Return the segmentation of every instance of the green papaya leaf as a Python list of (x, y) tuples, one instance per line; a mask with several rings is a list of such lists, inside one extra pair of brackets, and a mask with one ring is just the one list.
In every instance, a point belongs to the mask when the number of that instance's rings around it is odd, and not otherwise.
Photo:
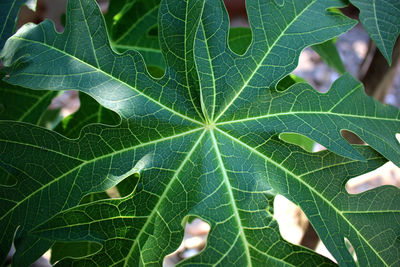
[(134, 49), (140, 52), (148, 66), (155, 67), (164, 70), (165, 68), (165, 63), (160, 50), (157, 28), (154, 34), (150, 34), (151, 30), (157, 27), (157, 18), (160, 0), (143, 0), (129, 1), (111, 0), (108, 11), (105, 16), (108, 23), (108, 27), (110, 35), (111, 45), (117, 51), (121, 52)]
[[(327, 41), (320, 44), (312, 45), (311, 48), (320, 55), (321, 59), (330, 67), (337, 71), (338, 73), (342, 74), (346, 72), (344, 65), (337, 50), (335, 43), (336, 43), (336, 39), (332, 39)], [(232, 50), (233, 51), (239, 54), (243, 54), (251, 43), (252, 35), (250, 28), (241, 28), (231, 28), (229, 34), (229, 45)]]
[(0, 19), (1, 23), (0, 28), (0, 50), (2, 49), (6, 41), (12, 34), (15, 29), (15, 24), (17, 19), (17, 15), (21, 6), (27, 2), (27, 0), (2, 0), (0, 3)]
[[(285, 1), (283, 5), (277, 5), (275, 0), (246, 2), (252, 34), (251, 44), (241, 56), (228, 47), (229, 21), (223, 2), (212, 0), (163, 0), (159, 6), (158, 25), (160, 48), (165, 60), (165, 75), (159, 80), (148, 74), (143, 57), (134, 49), (117, 54), (111, 47), (103, 17), (95, 1), (69, 0), (66, 29), (60, 35), (48, 20), (36, 26), (28, 25), (7, 41), (1, 56), (10, 74), (6, 82), (36, 89), (61, 90), (74, 88), (91, 96), (104, 107), (116, 112), (122, 119), (119, 125), (92, 124), (81, 129), (79, 137), (72, 140), (55, 132), (19, 122), (0, 122), (0, 166), (17, 178), (14, 186), (0, 186), (0, 228), (5, 229), (1, 239), (1, 258), (7, 253), (13, 239), (17, 250), (13, 265), (28, 266), (38, 253), (47, 249), (56, 241), (96, 242), (102, 246), (100, 251), (83, 258), (61, 260), (60, 265), (97, 266), (118, 265), (122, 266), (161, 265), (164, 257), (178, 248), (183, 236), (183, 222), (190, 217), (200, 217), (211, 225), (206, 249), (181, 265), (261, 266), (266, 265), (310, 266), (331, 266), (331, 261), (305, 248), (293, 245), (282, 239), (273, 216), (273, 200), (276, 192), (283, 194), (303, 208), (320, 236), (340, 264), (348, 266), (356, 265), (345, 245), (345, 237), (353, 244), (361, 265), (386, 266), (395, 265), (399, 259), (398, 189), (389, 186), (370, 191), (379, 197), (371, 201), (370, 194), (351, 196), (345, 190), (345, 183), (348, 179), (376, 168), (389, 159), (399, 165), (400, 146), (395, 137), (400, 125), (400, 111), (383, 105), (366, 96), (360, 83), (347, 74), (338, 79), (327, 94), (321, 94), (305, 83), (295, 83), (285, 90), (275, 90), (276, 85), (295, 68), (300, 53), (305, 47), (332, 39), (354, 26), (355, 22), (329, 8), (342, 6), (341, 0)], [(107, 199), (79, 205), (82, 198), (89, 194), (103, 191), (119, 183), (130, 176), (133, 192), (120, 199)], [(279, 134), (287, 132), (301, 134), (327, 147), (330, 151), (312, 154), (279, 139)], [(348, 144), (339, 133), (344, 129), (354, 132), (372, 147), (355, 147)], [(372, 225), (371, 229), (363, 229), (360, 225)], [(381, 214), (389, 214), (389, 221)]]
[(392, 60), (392, 53), (394, 45), (400, 33), (400, 1), (382, 0), (376, 0), (372, 1), (368, 0), (351, 0), (349, 1), (360, 10), (360, 20), (370, 37), (374, 42), (390, 65)]
[[(101, 249), (101, 245), (91, 242), (56, 242), (51, 248), (51, 258), (50, 260), (53, 264), (58, 261), (67, 257), (72, 258), (80, 258), (84, 257), (88, 255), (94, 254)], [(84, 204), (91, 203), (98, 200), (108, 199), (109, 197), (104, 191), (99, 193), (94, 193), (87, 195), (81, 200), (80, 204)]]
[[(41, 90), (31, 90), (18, 86), (12, 85), (0, 80), (0, 120), (13, 120), (27, 122), (34, 124), (39, 124), (43, 121), (43, 117), (51, 101), (58, 92)], [(20, 8), (26, 1), (6, 0), (0, 3), (0, 19), (1, 23), (0, 30), (0, 50), (2, 49), (7, 38), (9, 38), (14, 31), (15, 27), (17, 14)], [(14, 185), (16, 181), (15, 177), (2, 168), (0, 166), (0, 184), (6, 186)], [(8, 75), (1, 70), (0, 71), (0, 77), (2, 78)]]
[(38, 124), (43, 114), (47, 109), (57, 92), (52, 91), (36, 90), (31, 90), (17, 86), (12, 85), (7, 83), (3, 81), (0, 81), (0, 120), (12, 120), (24, 122), (28, 122), (34, 124)]
[[(259, 180), (259, 173), (267, 174), (267, 178), (278, 192), (287, 196), (311, 215), (310, 219), (316, 229), (325, 235), (331, 251), (338, 254), (337, 260), (343, 265), (355, 266), (353, 260), (344, 243), (344, 237), (354, 240), (352, 244), (365, 248), (358, 255), (362, 265), (366, 259), (374, 263), (378, 262), (375, 248), (382, 250), (381, 244), (372, 238), (378, 232), (392, 232), (382, 216), (368, 229), (357, 231), (369, 218), (373, 220), (382, 212), (393, 214), (393, 219), (398, 220), (399, 190), (392, 187), (382, 188), (368, 194), (379, 196), (371, 208), (371, 199), (364, 195), (352, 196), (345, 191), (343, 184), (350, 178), (377, 167), (386, 161), (370, 148), (360, 147), (356, 149), (369, 160), (364, 163), (340, 157), (328, 151), (313, 154), (305, 153), (300, 148), (280, 143), (277, 139), (268, 141), (262, 151), (256, 151), (226, 134), (218, 131), (211, 137), (204, 136), (203, 140), (216, 138), (220, 140), (226, 139), (220, 150), (209, 152), (216, 169), (221, 164), (219, 171), (206, 174), (200, 170), (204, 166), (197, 166), (189, 162), (181, 170), (196, 175), (190, 179), (182, 179), (181, 175), (170, 182), (168, 192), (160, 198), (151, 214), (142, 219), (140, 207), (129, 211), (126, 207), (132, 206), (147, 193), (140, 190), (135, 194), (123, 199), (109, 200), (78, 206), (59, 214), (38, 228), (36, 232), (45, 237), (70, 241), (89, 240), (103, 244), (102, 251), (83, 260), (67, 260), (60, 266), (68, 266), (78, 264), (98, 264), (111, 265), (117, 262), (126, 266), (139, 266), (149, 264), (156, 261), (161, 264), (164, 254), (161, 249), (177, 247), (182, 237), (176, 238), (174, 232), (181, 229), (181, 220), (176, 220), (176, 216), (183, 219), (186, 214), (184, 207), (188, 201), (197, 203), (191, 208), (191, 214), (200, 216), (211, 224), (207, 246), (200, 255), (182, 262), (181, 266), (207, 265), (214, 264), (225, 266), (232, 264), (239, 266), (272, 266), (283, 264), (290, 266), (309, 266), (330, 265), (329, 261), (320, 259), (311, 253), (287, 243), (279, 235), (279, 229), (272, 217), (273, 195), (269, 194), (267, 184), (264, 178)], [(280, 153), (273, 156), (267, 152), (269, 146), (274, 146)], [(204, 196), (188, 192), (200, 189)], [(191, 158), (200, 161), (203, 154)], [(390, 206), (383, 208), (384, 202), (389, 200)], [(398, 251), (398, 247), (394, 244), (389, 249)], [(303, 168), (295, 170), (295, 164), (300, 164)], [(231, 234), (232, 230), (238, 228), (243, 230)], [(165, 240), (160, 240), (161, 236), (170, 236)], [(116, 255), (115, 248), (124, 256)], [(322, 207), (325, 215), (319, 214)], [(280, 179), (276, 176), (286, 179), (285, 183)], [(286, 164), (282, 162), (282, 158), (286, 158)], [(105, 216), (97, 211), (104, 211)], [(302, 194), (309, 196), (303, 199)], [(208, 140), (212, 146), (213, 140)], [(398, 260), (392, 256), (392, 261)], [(194, 187), (193, 180), (197, 181)], [(348, 206), (350, 200), (353, 204)]]

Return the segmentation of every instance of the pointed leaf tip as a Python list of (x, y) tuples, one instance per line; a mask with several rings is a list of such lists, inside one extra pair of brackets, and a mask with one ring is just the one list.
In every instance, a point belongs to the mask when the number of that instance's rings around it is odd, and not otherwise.
[(389, 65), (391, 66), (393, 49), (396, 41), (400, 33), (400, 1), (390, 1), (378, 0), (374, 1), (366, 0), (350, 0), (350, 2), (356, 6), (360, 11), (360, 20), (369, 35), (386, 59)]

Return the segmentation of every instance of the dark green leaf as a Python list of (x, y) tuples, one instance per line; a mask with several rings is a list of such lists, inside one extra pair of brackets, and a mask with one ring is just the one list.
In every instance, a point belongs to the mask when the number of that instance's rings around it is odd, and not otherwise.
[(0, 28), (0, 50), (2, 49), (6, 41), (12, 34), (14, 30), (16, 21), (17, 19), (17, 15), (21, 6), (27, 1), (25, 0), (2, 0), (0, 3), (0, 23), (1, 21)]
[[(102, 246), (100, 244), (92, 242), (70, 242), (64, 243), (60, 242), (56, 242), (51, 249), (51, 262), (54, 263), (62, 259), (67, 257), (74, 258), (81, 258), (95, 253), (100, 250)], [(92, 193), (86, 196), (81, 200), (80, 204), (84, 204), (91, 203), (95, 201), (110, 198), (104, 191), (99, 193)]]
[(229, 32), (229, 46), (232, 51), (238, 54), (244, 54), (249, 46), (251, 42), (252, 38), (252, 34), (250, 29), (248, 28), (231, 28)]
[(47, 109), (57, 92), (51, 91), (45, 91), (31, 90), (17, 86), (9, 84), (5, 82), (0, 80), (0, 120), (12, 120), (24, 122), (28, 122), (34, 124), (38, 124), (43, 114)]
[(279, 91), (283, 91), (289, 88), (296, 83), (303, 82), (301, 83), (306, 83), (306, 80), (300, 77), (293, 74), (291, 74), (285, 77), (281, 80), (279, 82), (276, 86), (276, 89)]
[(91, 243), (85, 242), (67, 242), (63, 243), (61, 242), (57, 242), (52, 246), (51, 253), (51, 263), (56, 263), (56, 262), (68, 257), (69, 258), (82, 258), (89, 255), (94, 254), (101, 249), (102, 246), (100, 244), (92, 242)]
[(157, 30), (155, 31), (155, 35), (150, 33), (157, 25), (157, 15), (158, 13), (160, 0), (141, 0), (131, 1), (111, 0), (108, 11), (106, 15), (106, 20), (110, 34), (111, 44), (114, 49), (121, 52), (134, 49), (140, 52), (144, 59), (148, 67), (157, 67), (163, 70), (165, 69), (165, 62), (162, 56), (160, 49)]
[(350, 2), (360, 9), (360, 19), (367, 32), (388, 62), (391, 65), (392, 53), (394, 45), (400, 32), (400, 1), (394, 0), (350, 0)]

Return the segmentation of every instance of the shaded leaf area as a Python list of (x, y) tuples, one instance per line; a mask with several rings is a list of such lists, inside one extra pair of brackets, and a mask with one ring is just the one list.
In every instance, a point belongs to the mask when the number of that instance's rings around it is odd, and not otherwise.
[(45, 91), (31, 90), (21, 87), (10, 84), (0, 80), (0, 120), (11, 120), (31, 123), (34, 124), (38, 124), (43, 114), (47, 109), (57, 92), (51, 91)]
[[(11, 120), (31, 123), (34, 124), (40, 124), (44, 114), (57, 92), (40, 90), (32, 90), (9, 84), (1, 80), (0, 81), (0, 120)], [(0, 184), (12, 186), (16, 181), (15, 175), (9, 173), (0, 166)]]
[[(62, 259), (66, 257), (78, 258), (93, 254), (101, 249), (101, 245), (91, 242), (55, 242), (51, 249), (51, 254), (50, 263), (54, 264)], [(84, 197), (80, 202), (80, 204), (85, 204), (100, 200), (108, 199), (109, 197), (104, 191), (99, 193), (92, 193)]]
[[(191, 131), (174, 135), (180, 128), (172, 129), (169, 136), (153, 138), (156, 131), (149, 129), (141, 128), (139, 134), (132, 134), (139, 129), (135, 125), (116, 128), (108, 128), (99, 125), (87, 127), (80, 139), (75, 141), (62, 137), (56, 133), (30, 125), (13, 122), (0, 122), (1, 126), (0, 135), (0, 165), (17, 178), (17, 184), (13, 186), (0, 186), (1, 203), (0, 216), (1, 229), (4, 229), (1, 241), (1, 255), (3, 259), (7, 253), (17, 226), (20, 237), (40, 222), (47, 219), (49, 215), (78, 204), (83, 196), (89, 193), (104, 191), (132, 173), (140, 172), (148, 167), (149, 176), (158, 177), (165, 171), (167, 177), (173, 173), (175, 167), (185, 155), (188, 146), (198, 134), (190, 135)], [(16, 253), (14, 265), (23, 266), (29, 264), (29, 254), (24, 253), (21, 259)], [(48, 243), (41, 243), (37, 241), (33, 244), (38, 244), (34, 251), (27, 249), (35, 254), (47, 249)], [(17, 245), (27, 248), (33, 247), (31, 243), (24, 243), (22, 239)], [(153, 179), (153, 186), (159, 185), (163, 180)], [(27, 237), (28, 242), (33, 240)]]
[(2, 49), (6, 41), (12, 34), (14, 30), (18, 12), (20, 8), (23, 4), (27, 2), (26, 0), (2, 0), (0, 4), (0, 19), (1, 23), (0, 28), (0, 50)]
[(156, 67), (163, 70), (165, 69), (165, 62), (162, 56), (158, 38), (157, 19), (160, 0), (147, 0), (129, 1), (111, 0), (105, 18), (110, 37), (111, 44), (114, 49), (121, 52), (133, 49), (140, 52), (144, 59), (148, 67)]
[(50, 262), (56, 266), (59, 266), (63, 264), (54, 264), (66, 257), (73, 258), (81, 258), (95, 253), (101, 249), (101, 245), (96, 243), (90, 242), (57, 242), (52, 246), (51, 251), (51, 255)]
[[(379, 232), (379, 238), (374, 238), (369, 231), (354, 231), (362, 224), (377, 225), (375, 206), (370, 210), (364, 208), (365, 200), (345, 193), (344, 185), (346, 180), (382, 165), (386, 160), (368, 147), (351, 147), (339, 134), (344, 129), (354, 131), (382, 155), (399, 163), (399, 144), (394, 142), (394, 130), (399, 128), (399, 110), (382, 105), (363, 95), (361, 85), (348, 75), (341, 77), (327, 94), (320, 94), (306, 84), (294, 83), (284, 79), (296, 66), (301, 50), (308, 46), (329, 40), (351, 28), (356, 22), (327, 9), (343, 5), (339, 0), (280, 1), (246, 1), (253, 41), (241, 56), (228, 47), (228, 16), (222, 1), (208, 0), (163, 0), (159, 9), (159, 39), (166, 66), (164, 76), (158, 80), (148, 74), (142, 54), (130, 49), (122, 54), (114, 52), (108, 39), (106, 25), (95, 1), (70, 0), (68, 4), (66, 29), (62, 34), (57, 34), (49, 21), (36, 26), (26, 26), (10, 39), (1, 55), (10, 73), (8, 82), (36, 89), (61, 90), (74, 88), (91, 96), (104, 107), (118, 113), (122, 119), (119, 126), (91, 125), (81, 128), (79, 138), (72, 140), (50, 131), (21, 123), (0, 123), (0, 166), (17, 178), (14, 186), (0, 186), (0, 228), (5, 229), (1, 242), (1, 257), (5, 256), (17, 228), (15, 266), (28, 265), (57, 240), (90, 241), (102, 244), (101, 251), (75, 261), (75, 265), (117, 265), (121, 266), (160, 265), (164, 256), (178, 248), (183, 236), (183, 224), (188, 216), (200, 217), (212, 225), (207, 245), (201, 254), (182, 263), (189, 265), (298, 265), (327, 266), (333, 262), (304, 248), (292, 245), (281, 238), (273, 217), (272, 202), (276, 191), (286, 195), (304, 209), (324, 241), (330, 242), (331, 251), (341, 265), (356, 266), (342, 242), (346, 236), (355, 246), (356, 253), (365, 257), (359, 262), (378, 266), (395, 264), (398, 258), (397, 235), (385, 235), (390, 232), (398, 233), (398, 210), (391, 209), (393, 219), (375, 227)], [(303, 134), (333, 151), (314, 154), (280, 140), (278, 136), (282, 131)], [(118, 189), (125, 198), (101, 200), (76, 207), (84, 196), (110, 188), (127, 177), (135, 178)], [(382, 188), (375, 190), (381, 197), (374, 206), (390, 200), (395, 206), (397, 189), (380, 194)], [(272, 90), (281, 79), (281, 91)], [(395, 244), (387, 250), (382, 250), (382, 244)], [(60, 266), (73, 264), (68, 259), (60, 262)], [(345, 211), (355, 212), (355, 217), (344, 215)]]
[(373, 1), (365, 0), (351, 0), (349, 1), (360, 10), (360, 20), (370, 37), (374, 42), (388, 62), (391, 64), (393, 47), (400, 33), (400, 1), (382, 0), (377, 0)]
[(81, 103), (80, 107), (78, 111), (65, 118), (58, 124), (54, 130), (59, 133), (67, 137), (73, 138), (77, 138), (80, 132), (83, 127), (89, 124), (96, 123), (100, 123), (108, 125), (117, 125), (120, 123), (120, 119), (118, 115), (100, 105), (94, 100), (89, 96), (84, 93), (79, 93), (79, 99)]

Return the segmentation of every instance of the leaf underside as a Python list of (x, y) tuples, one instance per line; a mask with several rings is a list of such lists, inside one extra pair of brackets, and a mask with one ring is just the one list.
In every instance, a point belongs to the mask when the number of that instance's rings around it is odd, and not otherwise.
[[(115, 114), (109, 113), (109, 125), (94, 124), (66, 133), (71, 139), (49, 130), (19, 122), (0, 122), (0, 167), (17, 178), (14, 185), (0, 185), (0, 228), (4, 230), (1, 240), (0, 255), (4, 259), (16, 232), (14, 241), (17, 249), (13, 264), (17, 266), (30, 265), (38, 251), (47, 250), (55, 241), (96, 242), (101, 245), (101, 250), (90, 250), (86, 257), (60, 260), (59, 266), (126, 266), (161, 265), (164, 257), (178, 248), (183, 236), (182, 223), (190, 216), (200, 217), (211, 225), (206, 248), (198, 255), (183, 261), (180, 265), (263, 266), (331, 266), (331, 261), (307, 249), (290, 244), (280, 236), (278, 226), (273, 217), (273, 201), (276, 193), (284, 195), (304, 210), (322, 240), (339, 263), (344, 266), (357, 266), (345, 245), (345, 237), (352, 243), (361, 266), (396, 266), (400, 260), (399, 190), (388, 185), (357, 195), (349, 195), (345, 189), (346, 180), (381, 166), (388, 159), (398, 164), (400, 160), (400, 146), (394, 135), (400, 127), (400, 110), (382, 105), (365, 95), (361, 84), (346, 73), (336, 81), (328, 93), (322, 95), (305, 83), (297, 83), (282, 91), (274, 89), (277, 83), (295, 68), (301, 51), (308, 46), (329, 40), (350, 29), (356, 22), (328, 9), (343, 6), (340, 0), (276, 1), (247, 0), (246, 5), (252, 32), (252, 42), (242, 55), (237, 54), (228, 47), (228, 17), (222, 1), (166, 0), (161, 2), (158, 15), (159, 46), (164, 57), (165, 73), (160, 79), (150, 76), (141, 53), (129, 49), (121, 54), (114, 52), (107, 36), (107, 27), (95, 1), (70, 0), (68, 4), (66, 29), (62, 34), (57, 34), (49, 20), (37, 26), (27, 25), (8, 41), (1, 55), (10, 75), (6, 82), (35, 89), (59, 90), (76, 89), (91, 96), (104, 107), (116, 112), (122, 119), (118, 126)], [(132, 193), (120, 199), (107, 199), (78, 204), (85, 195), (106, 190), (132, 175), (137, 177)], [(330, 151), (311, 153), (278, 139), (283, 132), (301, 134), (327, 147)], [(371, 146), (351, 146), (341, 137), (341, 131), (346, 129), (355, 133)]]

